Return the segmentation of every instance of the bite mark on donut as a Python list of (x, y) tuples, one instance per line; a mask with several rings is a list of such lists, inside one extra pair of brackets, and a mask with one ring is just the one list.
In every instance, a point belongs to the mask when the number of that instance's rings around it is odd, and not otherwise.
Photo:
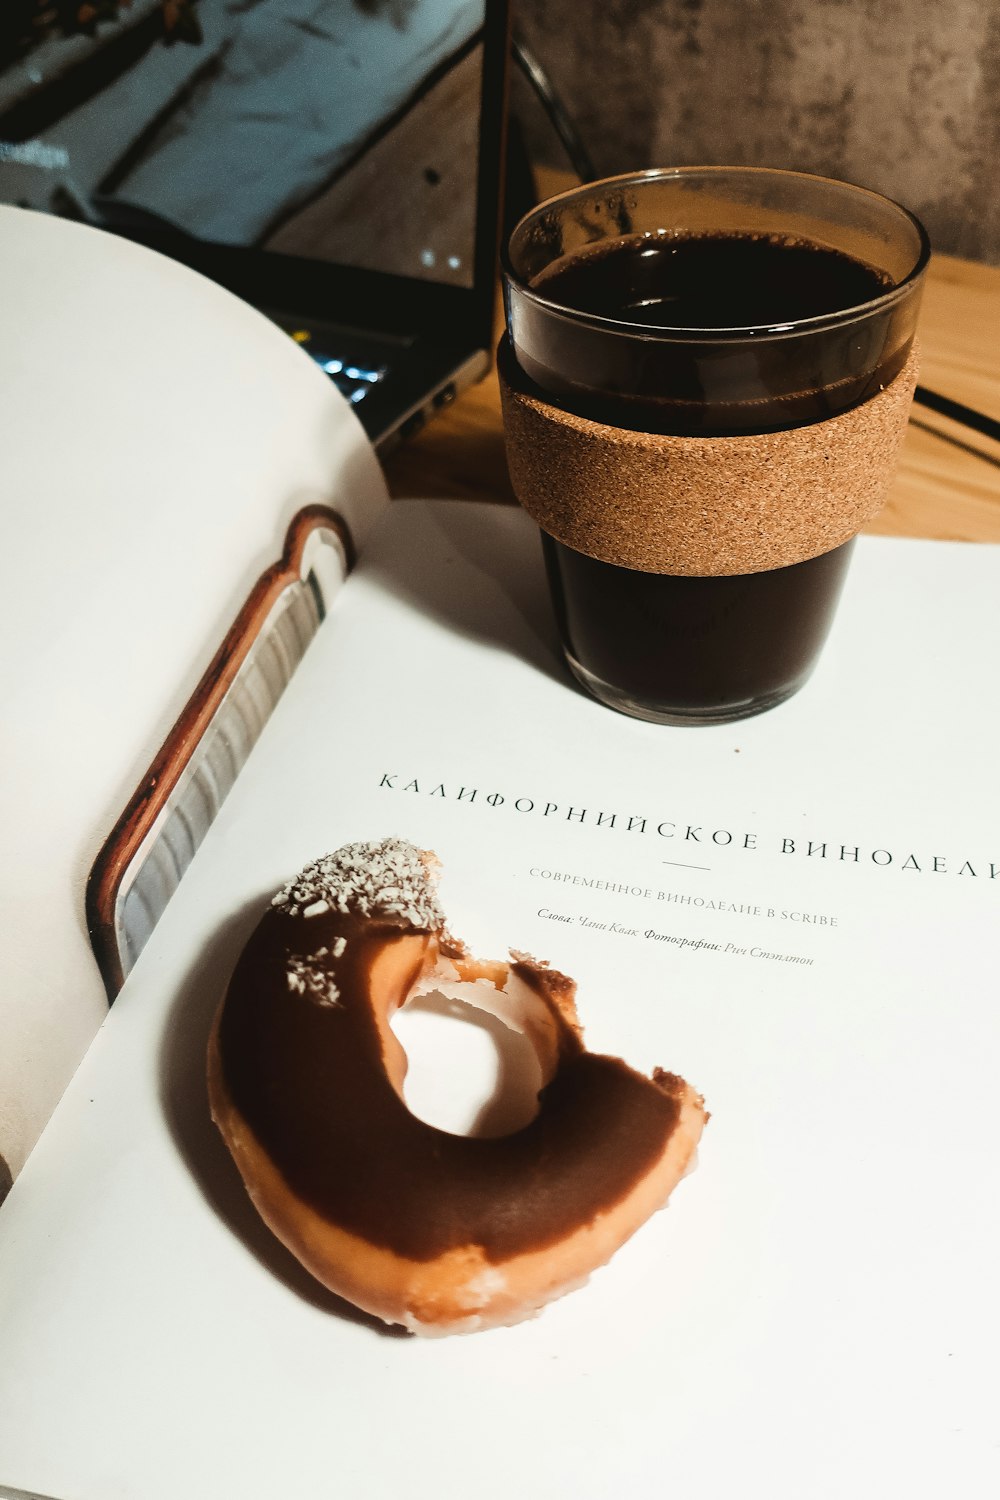
[[(702, 1099), (681, 1077), (659, 1069), (647, 1079), (619, 1060), (585, 1051), (572, 979), (516, 949), (508, 962), (477, 960), (449, 934), (434, 885), (437, 861), (399, 840), (374, 844), (349, 846), (311, 864), (280, 891), (243, 952), (212, 1031), (208, 1070), (212, 1113), (264, 1221), (323, 1284), (376, 1316), (422, 1333), (463, 1332), (519, 1321), (583, 1282), (660, 1206), (691, 1165), (706, 1117)], [(389, 1023), (408, 998), (434, 991), (486, 1009), (529, 1039), (543, 1069), (538, 1114), (530, 1123), (502, 1138), (460, 1137), (416, 1119), (402, 1098), (407, 1058)]]

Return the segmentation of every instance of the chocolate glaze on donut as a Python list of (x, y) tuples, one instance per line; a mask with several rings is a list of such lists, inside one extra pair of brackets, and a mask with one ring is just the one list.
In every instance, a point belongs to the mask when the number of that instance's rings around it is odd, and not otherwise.
[[(650, 1081), (617, 1059), (586, 1052), (576, 1020), (573, 981), (519, 954), (508, 964), (479, 964), (449, 937), (422, 857), (410, 845), (388, 840), (380, 845), (352, 846), (310, 867), (275, 898), (238, 960), (213, 1036), (209, 1067), (213, 1109), (264, 1216), (269, 1217), (247, 1173), (248, 1149), (259, 1155), (309, 1217), (409, 1264), (434, 1262), (476, 1247), (477, 1263), (494, 1267), (556, 1247), (618, 1208), (657, 1166), (678, 1131), (683, 1108), (690, 1135), (693, 1098), (697, 1137), (705, 1115), (682, 1079), (658, 1070)], [(415, 1118), (401, 1097), (405, 1058), (387, 1022), (423, 979), (424, 990), (474, 982), (502, 1002), (501, 988), (517, 992), (525, 1028), (540, 1050), (546, 1075), (535, 1119), (509, 1136), (491, 1139), (457, 1136)]]

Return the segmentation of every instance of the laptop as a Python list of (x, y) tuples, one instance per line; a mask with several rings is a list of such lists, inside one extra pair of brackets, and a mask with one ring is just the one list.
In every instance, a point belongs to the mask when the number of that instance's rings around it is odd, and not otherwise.
[(0, 32), (0, 201), (75, 218), (126, 236), (187, 263), (261, 309), (303, 347), (351, 401), (372, 442), (384, 452), (486, 371), (491, 360), (508, 42), (507, 0), (174, 0), (120, 0), (84, 26), (53, 8), (17, 7)]

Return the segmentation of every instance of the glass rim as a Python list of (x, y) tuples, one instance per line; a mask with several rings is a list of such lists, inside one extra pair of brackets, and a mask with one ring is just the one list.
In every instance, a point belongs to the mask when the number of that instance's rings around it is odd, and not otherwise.
[[(500, 263), (503, 278), (534, 304), (557, 316), (598, 330), (656, 342), (717, 342), (778, 340), (846, 325), (891, 308), (906, 296), (925, 271), (932, 253), (928, 233), (920, 219), (896, 199), (845, 180), (781, 168), (746, 166), (691, 166), (642, 169), (578, 184), (546, 199), (521, 217), (501, 246)], [(511, 247), (519, 231), (539, 215), (571, 200), (593, 195), (594, 190), (700, 176), (705, 178), (729, 176), (782, 178), (835, 187), (896, 210), (916, 232), (919, 250), (915, 263), (904, 278), (878, 296), (836, 311), (780, 323), (737, 325), (726, 327), (669, 326), (661, 328), (574, 309), (545, 297), (523, 279), (512, 264)]]

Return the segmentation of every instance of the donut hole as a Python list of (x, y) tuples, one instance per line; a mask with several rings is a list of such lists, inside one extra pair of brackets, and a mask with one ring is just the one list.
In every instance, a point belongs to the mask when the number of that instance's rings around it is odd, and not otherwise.
[(392, 1018), (391, 1026), (409, 1062), (402, 1086), (403, 1099), (416, 1118), (452, 1134), (491, 1139), (510, 1134), (527, 1125), (539, 1112), (538, 1094), (547, 1078), (536, 1046), (524, 1030), (476, 1002), (476, 985), (448, 985), (449, 994), (435, 989), (410, 999)]

